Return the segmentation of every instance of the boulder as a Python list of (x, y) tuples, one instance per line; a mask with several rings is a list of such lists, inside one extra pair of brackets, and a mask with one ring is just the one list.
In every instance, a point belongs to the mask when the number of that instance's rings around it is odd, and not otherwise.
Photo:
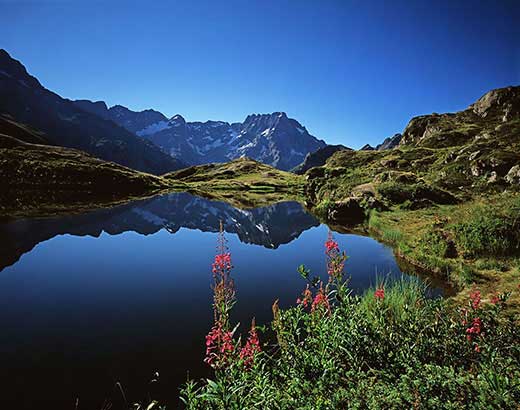
[(511, 184), (520, 185), (520, 165), (514, 165), (509, 171), (505, 177), (506, 182), (510, 183)]
[(487, 181), (488, 184), (496, 183), (498, 180), (498, 175), (496, 171), (492, 171)]
[(329, 207), (328, 215), (328, 219), (334, 222), (346, 225), (354, 225), (362, 223), (365, 219), (366, 216), (363, 208), (360, 204), (360, 198), (355, 198), (351, 197), (341, 201), (336, 202)]
[(325, 169), (322, 167), (316, 167), (309, 169), (306, 173), (306, 179), (309, 180), (315, 179), (318, 178), (323, 178), (325, 175)]

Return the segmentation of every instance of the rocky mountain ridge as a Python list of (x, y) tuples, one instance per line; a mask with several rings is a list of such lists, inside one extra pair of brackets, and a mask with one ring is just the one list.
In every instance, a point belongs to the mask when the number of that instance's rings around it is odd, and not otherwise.
[(196, 165), (215, 162), (224, 162), (246, 156), (283, 170), (288, 170), (301, 163), (307, 154), (326, 146), (325, 142), (314, 137), (297, 121), (288, 117), (286, 113), (276, 112), (269, 114), (251, 114), (241, 123), (230, 123), (222, 121), (188, 122), (179, 114), (169, 118), (154, 109), (137, 112), (119, 105), (110, 108), (102, 101), (93, 102), (86, 100), (78, 100), (74, 102), (82, 109), (112, 121), (138, 136), (152, 142), (174, 157), (180, 158), (191, 165)]

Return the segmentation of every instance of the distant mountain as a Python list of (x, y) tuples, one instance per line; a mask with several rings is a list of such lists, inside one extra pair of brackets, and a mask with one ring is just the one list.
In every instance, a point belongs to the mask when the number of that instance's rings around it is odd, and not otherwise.
[(369, 144), (365, 144), (364, 146), (359, 149), (362, 151), (373, 151), (377, 149), (375, 148)]
[(123, 106), (117, 104), (109, 109), (104, 101), (98, 101), (94, 102), (87, 100), (75, 100), (74, 102), (77, 106), (86, 111), (94, 114), (107, 120), (110, 120), (123, 127), (129, 131), (135, 134), (142, 130), (146, 129), (153, 124), (164, 122), (169, 120), (161, 113), (154, 110), (146, 110), (139, 112), (134, 112)]
[[(26, 125), (37, 131), (44, 140), (51, 144), (83, 150), (99, 158), (139, 170), (156, 174), (160, 174), (181, 168), (185, 165), (178, 160), (166, 154), (156, 146), (148, 141), (137, 138), (132, 133), (110, 121), (79, 108), (78, 105), (44, 88), (36, 78), (28, 74), (24, 66), (5, 51), (0, 49), (0, 114), (7, 114), (15, 121)], [(98, 104), (98, 108), (102, 111), (102, 106)]]
[(376, 146), (376, 150), (380, 150), (379, 151), (383, 150), (392, 149), (398, 146), (402, 138), (402, 134), (398, 133), (397, 133), (390, 137), (386, 138), (382, 143)]
[(149, 140), (171, 155), (182, 159), (191, 165), (196, 165), (215, 162), (224, 162), (244, 156), (251, 158), (283, 170), (288, 170), (301, 163), (307, 154), (326, 146), (324, 142), (315, 138), (297, 121), (288, 117), (283, 111), (270, 114), (249, 115), (243, 123), (229, 123), (221, 121), (188, 122), (180, 115), (176, 115), (169, 119), (158, 111), (150, 110), (136, 112), (119, 105), (108, 108), (104, 102), (91, 102), (87, 100), (79, 100), (75, 103), (85, 110), (110, 120), (143, 138)]
[(342, 145), (328, 145), (312, 153), (307, 154), (303, 162), (293, 169), (292, 171), (297, 174), (303, 174), (310, 168), (324, 165), (328, 158), (338, 151), (343, 150), (351, 150), (351, 149)]
[(387, 137), (380, 145), (379, 143), (376, 147), (372, 147), (370, 144), (366, 144), (359, 150), (366, 151), (378, 150), (377, 151), (392, 149), (398, 146), (402, 138), (402, 134), (398, 133), (397, 133), (390, 137)]

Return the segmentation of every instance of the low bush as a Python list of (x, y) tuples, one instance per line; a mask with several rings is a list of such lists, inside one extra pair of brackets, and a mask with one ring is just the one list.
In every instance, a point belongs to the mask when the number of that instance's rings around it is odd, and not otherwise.
[(452, 225), (451, 228), (455, 234), (457, 245), (463, 249), (465, 256), (472, 257), (491, 255), (495, 256), (499, 255), (515, 255), (520, 253), (520, 200), (516, 199), (506, 207), (498, 209), (491, 205), (486, 205), (476, 206), (470, 209), (466, 218)]

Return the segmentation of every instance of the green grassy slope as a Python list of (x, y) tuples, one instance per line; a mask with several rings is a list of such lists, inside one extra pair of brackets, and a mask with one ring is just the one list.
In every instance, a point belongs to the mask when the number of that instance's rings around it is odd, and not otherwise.
[[(520, 107), (520, 87), (510, 87), (489, 92), (466, 110), (452, 114), (433, 114), (412, 119), (403, 133), (403, 139), (397, 148), (384, 151), (340, 151), (331, 156), (324, 166), (310, 169), (306, 174), (306, 191), (315, 211), (333, 222), (345, 203), (357, 203), (364, 212), (373, 233), (395, 246), (400, 254), (421, 267), (443, 274), (448, 280), (467, 289), (474, 283), (478, 283), (490, 292), (514, 290), (520, 283)], [(513, 303), (520, 304), (520, 298), (515, 297)]]

